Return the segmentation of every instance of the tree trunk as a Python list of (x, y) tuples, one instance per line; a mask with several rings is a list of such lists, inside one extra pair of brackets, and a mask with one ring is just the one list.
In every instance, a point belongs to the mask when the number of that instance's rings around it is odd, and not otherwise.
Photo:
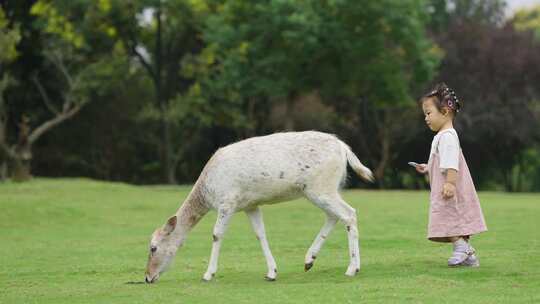
[(379, 141), (381, 145), (381, 155), (377, 165), (374, 171), (374, 174), (378, 184), (379, 188), (384, 188), (384, 178), (385, 170), (388, 165), (392, 159), (391, 149), (393, 137), (395, 132), (394, 127), (391, 122), (392, 122), (392, 112), (386, 109), (382, 111), (382, 115), (377, 115), (376, 120), (381, 120), (377, 124), (378, 133)]
[(170, 129), (166, 115), (166, 107), (163, 103), (160, 109), (160, 114), (161, 136), (161, 156), (162, 170), (164, 181), (169, 184), (176, 184), (176, 168), (174, 168), (172, 160)]
[(515, 190), (519, 192), (520, 191), (525, 191), (524, 186), (524, 179), (525, 163), (524, 158), (522, 153), (518, 158), (517, 161), (517, 178)]
[(512, 192), (512, 186), (511, 169), (510, 171), (505, 168), (502, 169), (504, 180), (504, 184), (506, 192)]
[(156, 98), (156, 102), (160, 110), (161, 138), (161, 153), (162, 173), (165, 182), (169, 184), (176, 184), (176, 169), (173, 165), (172, 154), (172, 149), (170, 133), (170, 128), (167, 117), (168, 103), (168, 99), (163, 96), (162, 79), (162, 22), (161, 1), (158, 1), (158, 6), (155, 13), (157, 22), (155, 52), (155, 77), (154, 81)]
[(30, 165), (32, 157), (31, 148), (31, 144), (29, 139), (30, 135), (30, 130), (29, 119), (27, 116), (23, 115), (19, 124), (19, 136), (17, 145), (15, 146), (12, 164), (12, 178), (14, 181), (21, 182), (27, 181), (31, 179), (31, 175), (30, 171), (31, 167)]
[(285, 131), (294, 131), (295, 129), (294, 114), (294, 106), (298, 95), (294, 92), (291, 92), (287, 97), (286, 103), (285, 114), (285, 120), (284, 125)]
[(6, 181), (8, 173), (7, 168), (7, 162), (5, 160), (1, 160), (3, 161), (0, 161), (0, 182)]
[(3, 107), (3, 101), (1, 100), (2, 96), (2, 92), (0, 89), (0, 182), (6, 180), (8, 176), (8, 169), (7, 165), (9, 160), (8, 146), (6, 142), (6, 124), (7, 118), (5, 113), (5, 109)]
[(19, 158), (19, 154), (18, 157), (13, 161), (12, 170), (12, 180), (16, 182), (24, 182), (30, 180), (32, 177), (31, 172), (30, 159), (26, 160)]
[(384, 188), (384, 175), (386, 167), (390, 159), (390, 135), (386, 133), (388, 133), (386, 129), (382, 129), (381, 132), (381, 158), (375, 170), (374, 174), (378, 184), (379, 188)]
[[(174, 165), (172, 160), (171, 158), (172, 154), (171, 149), (170, 137), (171, 136), (167, 135), (168, 139), (167, 140), (167, 146), (168, 151), (167, 151), (165, 156), (166, 158), (165, 167), (166, 165), (166, 180), (168, 184), (175, 184), (177, 183), (176, 176), (176, 165)], [(167, 128), (168, 130), (168, 125)]]
[(246, 128), (244, 130), (244, 138), (248, 138), (252, 137), (256, 135), (257, 123), (255, 113), (255, 106), (256, 102), (257, 102), (255, 97), (249, 97), (248, 101), (247, 110), (247, 114), (248, 124)]

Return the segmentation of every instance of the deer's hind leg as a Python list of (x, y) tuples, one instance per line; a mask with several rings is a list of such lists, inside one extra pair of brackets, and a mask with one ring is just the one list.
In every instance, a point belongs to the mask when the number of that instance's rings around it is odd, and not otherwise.
[(318, 252), (323, 242), (322, 237), (324, 235), (331, 230), (336, 221), (339, 220), (345, 225), (348, 238), (349, 256), (350, 260), (349, 265), (345, 274), (348, 276), (353, 276), (360, 270), (360, 256), (358, 238), (357, 218), (355, 209), (346, 203), (337, 192), (329, 193), (323, 193), (316, 191), (306, 191), (306, 196), (317, 206), (327, 213), (327, 221), (316, 238), (313, 244), (308, 251), (306, 255), (306, 264), (313, 263), (313, 255), (310, 257), (313, 252)]
[(324, 242), (334, 227), (338, 220), (338, 218), (333, 215), (327, 213), (325, 223), (318, 234), (310, 247), (307, 252), (305, 256), (305, 263), (304, 268), (306, 272), (312, 267), (315, 260)]

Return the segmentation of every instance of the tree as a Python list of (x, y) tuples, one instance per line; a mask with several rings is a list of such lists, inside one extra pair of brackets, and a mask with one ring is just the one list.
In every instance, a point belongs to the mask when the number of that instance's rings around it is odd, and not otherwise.
[(130, 56), (137, 59), (152, 82), (155, 96), (155, 103), (147, 108), (146, 118), (159, 121), (160, 127), (160, 159), (164, 183), (175, 183), (177, 166), (181, 155), (181, 147), (184, 143), (178, 139), (173, 140), (171, 126), (179, 118), (169, 113), (174, 112), (172, 102), (176, 99), (178, 94), (185, 93), (193, 81), (189, 78), (183, 76), (181, 72), (183, 60), (188, 56), (198, 53), (203, 44), (201, 40), (197, 26), (203, 20), (207, 9), (205, 1), (193, 1), (177, 0), (173, 1), (152, 0), (133, 2), (117, 2), (111, 3), (111, 9), (103, 21), (114, 29)]
[(18, 54), (15, 47), (21, 37), (17, 25), (13, 24), (10, 25), (8, 20), (2, 7), (0, 7), (0, 88), (0, 181), (5, 179), (7, 176), (7, 163), (11, 156), (11, 150), (7, 143), (7, 124), (8, 116), (6, 100), (4, 98), (4, 92), (10, 84), (14, 83), (13, 78), (8, 73), (4, 71), (3, 66), (6, 63), (15, 60)]
[(522, 9), (516, 12), (510, 21), (517, 31), (525, 31), (529, 30), (534, 32), (536, 40), (540, 41), (540, 5), (538, 5), (528, 9)]
[(105, 79), (115, 67), (106, 57), (114, 54), (96, 52), (97, 48), (91, 48), (89, 43), (75, 30), (73, 25), (68, 18), (59, 14), (56, 6), (52, 2), (38, 1), (32, 6), (31, 13), (37, 17), (37, 25), (42, 31), (42, 38), (44, 65), (42, 73), (47, 73), (47, 78), (56, 79), (54, 88), (55, 92), (51, 94), (43, 81), (43, 77), (36, 70), (31, 79), (36, 89), (40, 94), (45, 109), (50, 113), (46, 119), (42, 112), (32, 109), (21, 112), (19, 117), (10, 117), (11, 121), (17, 121), (18, 131), (18, 137), (10, 143), (4, 142), (3, 149), (12, 163), (12, 175), (15, 180), (23, 181), (30, 178), (30, 167), (32, 156), (32, 147), (38, 139), (58, 125), (77, 114), (90, 99), (90, 94), (98, 94), (104, 83)]
[[(391, 148), (396, 137), (394, 130), (399, 127), (400, 107), (414, 106), (412, 92), (421, 84), (429, 80), (437, 64), (438, 51), (424, 35), (422, 6), (416, 1), (397, 2), (393, 1), (363, 2), (351, 1), (290, 1), (214, 1), (216, 13), (210, 16), (203, 31), (206, 47), (201, 56), (212, 54), (212, 60), (199, 59), (202, 66), (195, 70), (202, 71), (196, 83), (204, 94), (211, 95), (206, 99), (217, 100), (240, 109), (250, 109), (252, 104), (285, 103), (287, 109), (285, 117), (290, 116), (295, 103), (304, 96), (316, 93), (342, 117), (356, 120), (360, 125), (365, 123), (357, 118), (366, 102), (379, 116), (372, 125), (377, 129), (369, 133), (350, 130), (352, 135), (373, 139), (377, 143), (376, 147), (365, 145), (363, 150), (371, 155), (371, 163), (377, 164), (376, 174), (380, 181), (393, 154)], [(283, 129), (296, 129), (287, 117)], [(244, 116), (244, 120), (251, 122), (251, 118)], [(350, 140), (356, 144), (359, 140)]]

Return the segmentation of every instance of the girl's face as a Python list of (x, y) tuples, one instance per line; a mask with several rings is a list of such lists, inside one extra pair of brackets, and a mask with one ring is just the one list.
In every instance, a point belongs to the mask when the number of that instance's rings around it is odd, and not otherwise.
[(436, 132), (440, 130), (444, 125), (452, 121), (452, 118), (449, 111), (445, 111), (445, 114), (441, 113), (435, 105), (433, 98), (428, 98), (422, 103), (422, 107), (425, 117), (425, 121), (427, 125), (431, 130)]

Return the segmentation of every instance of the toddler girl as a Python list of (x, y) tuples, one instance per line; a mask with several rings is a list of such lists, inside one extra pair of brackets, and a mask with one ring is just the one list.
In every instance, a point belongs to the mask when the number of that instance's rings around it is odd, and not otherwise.
[(428, 239), (432, 241), (453, 243), (453, 252), (448, 261), (448, 266), (466, 266), (479, 267), (479, 259), (475, 254), (475, 250), (470, 243), (470, 236), (487, 230), (477, 194), (466, 162), (460, 147), (458, 135), (453, 126), (453, 120), (461, 108), (461, 104), (453, 91), (446, 84), (440, 83), (431, 92), (422, 97), (421, 101), (426, 123), (431, 130), (437, 132), (432, 142), (428, 164), (420, 164), (415, 166), (419, 173), (428, 173), (431, 187), (428, 233)]

